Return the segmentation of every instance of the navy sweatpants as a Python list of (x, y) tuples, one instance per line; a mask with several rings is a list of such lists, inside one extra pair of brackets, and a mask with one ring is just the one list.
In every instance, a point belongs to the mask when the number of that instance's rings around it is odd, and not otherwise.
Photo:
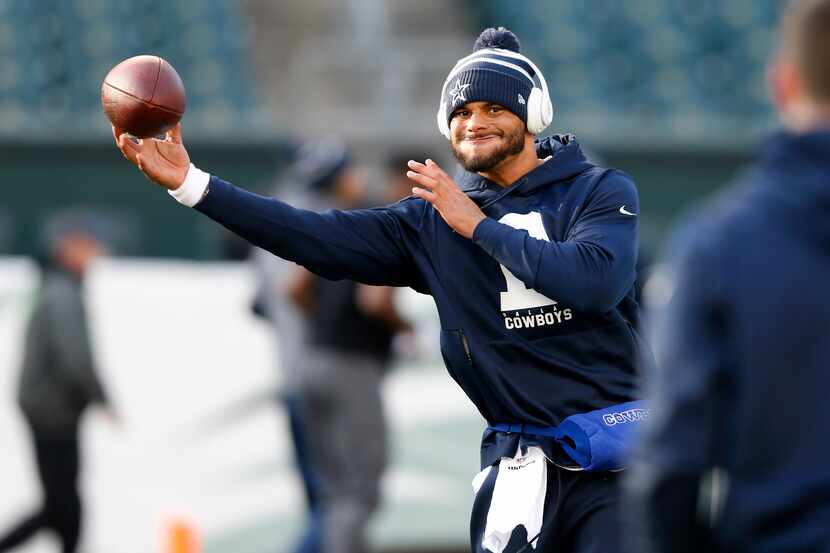
[[(504, 553), (607, 553), (616, 553), (622, 551), (620, 536), (620, 502), (619, 473), (594, 473), (569, 471), (547, 462), (547, 489), (541, 533), (535, 542), (535, 548), (527, 542), (536, 536), (528, 536), (525, 528), (521, 525), (514, 530)], [(473, 553), (486, 553), (481, 544), (491, 500), (498, 472), (498, 463), (492, 469), (475, 497), (471, 517), (471, 541)]]

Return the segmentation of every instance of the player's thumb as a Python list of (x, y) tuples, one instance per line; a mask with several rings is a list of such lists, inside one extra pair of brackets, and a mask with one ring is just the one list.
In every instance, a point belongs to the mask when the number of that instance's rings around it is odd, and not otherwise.
[(182, 144), (181, 122), (179, 122), (171, 129), (167, 133), (167, 139), (171, 142), (178, 144)]

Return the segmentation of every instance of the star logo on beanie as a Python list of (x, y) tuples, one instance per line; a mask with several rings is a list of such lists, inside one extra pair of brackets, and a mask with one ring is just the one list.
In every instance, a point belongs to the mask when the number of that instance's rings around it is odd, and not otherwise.
[(461, 84), (459, 79), (457, 79), (453, 87), (448, 92), (450, 96), (452, 105), (456, 104), (458, 100), (466, 103), (467, 99), (464, 93), (465, 89), (472, 85), (468, 84)]

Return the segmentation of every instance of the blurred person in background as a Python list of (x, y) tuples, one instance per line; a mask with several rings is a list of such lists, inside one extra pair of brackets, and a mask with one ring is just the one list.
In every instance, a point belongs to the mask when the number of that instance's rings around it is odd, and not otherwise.
[[(295, 462), (302, 482), (307, 508), (306, 528), (294, 549), (294, 553), (319, 553), (322, 549), (322, 513), (319, 476), (314, 469), (310, 456), (308, 430), (302, 416), (302, 388), (297, 384), (307, 374), (301, 369), (309, 350), (306, 338), (306, 317), (287, 297), (290, 279), (294, 273), (295, 265), (279, 258), (260, 248), (253, 248), (251, 258), (257, 277), (257, 287), (253, 305), (254, 312), (269, 321), (273, 328), (278, 354), (277, 365), (282, 376), (279, 397), (288, 421)], [(323, 203), (320, 195), (312, 192), (333, 173), (339, 171), (340, 158), (345, 154), (345, 146), (337, 140), (304, 143), (298, 146), (291, 166), (281, 174), (273, 194), (299, 207), (317, 210), (332, 207)]]
[[(381, 477), (387, 461), (387, 428), (380, 395), (381, 379), (390, 360), (392, 340), (396, 333), (410, 330), (410, 325), (396, 311), (393, 301), (394, 288), (362, 285), (350, 280), (332, 281), (324, 279), (303, 268), (267, 254), (259, 259), (263, 277), (260, 295), (270, 306), (280, 345), (282, 370), (286, 380), (287, 405), (299, 468), (303, 478), (310, 509), (309, 528), (299, 547), (300, 552), (326, 552), (361, 553), (367, 550), (366, 535), (367, 524), (379, 505)], [(293, 201), (310, 209), (355, 209), (365, 204), (366, 188), (360, 171), (353, 165), (345, 145), (335, 139), (308, 142), (301, 148), (291, 170), (289, 180), (302, 186), (305, 192)]]
[[(435, 121), (463, 168), (454, 180), (432, 161), (408, 161), (413, 196), (384, 208), (310, 212), (244, 191), (191, 165), (178, 125), (162, 140), (131, 140), (122, 129), (112, 128), (122, 154), (183, 205), (193, 207), (263, 248), (329, 278), (347, 278), (368, 284), (406, 286), (434, 297), (441, 321), (441, 351), (448, 370), (488, 423), (481, 446), (481, 471), (474, 480), (475, 496), (470, 526), (472, 549), (477, 553), (557, 550), (566, 553), (608, 552), (620, 549), (620, 469), (622, 437), (634, 424), (618, 424), (613, 431), (601, 427), (605, 416), (636, 424), (644, 409), (629, 407), (639, 403), (638, 365), (649, 349), (638, 333), (639, 309), (635, 294), (639, 200), (634, 182), (624, 173), (590, 164), (572, 134), (535, 139), (553, 120), (553, 108), (542, 72), (522, 52), (517, 37), (502, 27), (482, 32), (469, 55), (461, 58), (445, 80)], [(562, 437), (562, 428), (581, 429), (584, 422), (599, 431), (579, 436), (579, 445)], [(373, 434), (352, 436), (356, 456), (379, 438)], [(350, 332), (346, 321), (339, 330)]]
[(407, 155), (402, 151), (390, 154), (386, 160), (384, 170), (386, 181), (386, 185), (383, 190), (383, 200), (387, 203), (393, 203), (399, 201), (412, 195), (412, 181), (405, 175), (408, 168), (408, 162), (416, 156)]
[(632, 551), (672, 553), (710, 551), (795, 553), (830, 552), (830, 418), (827, 414), (827, 396), (830, 385), (830, 254), (830, 0), (804, 0), (791, 3), (782, 21), (779, 47), (768, 66), (769, 89), (784, 129), (766, 138), (754, 164), (745, 171), (737, 183), (691, 213), (667, 244), (666, 259), (646, 286), (658, 365), (646, 379), (654, 407), (641, 448), (627, 480), (632, 513)]
[(63, 553), (76, 552), (82, 521), (82, 502), (78, 487), (81, 459), (79, 448), (79, 425), (86, 408), (93, 404), (103, 407), (110, 416), (114, 416), (96, 369), (83, 292), (84, 275), (92, 262), (106, 250), (100, 222), (92, 213), (68, 211), (53, 218), (45, 227), (44, 240), (47, 250), (42, 279), (33, 311), (26, 330), (18, 397), (19, 404), (30, 431), (44, 501), (38, 510), (25, 518), (0, 538), (0, 551), (8, 551), (25, 542), (42, 529), (50, 529), (58, 535)]

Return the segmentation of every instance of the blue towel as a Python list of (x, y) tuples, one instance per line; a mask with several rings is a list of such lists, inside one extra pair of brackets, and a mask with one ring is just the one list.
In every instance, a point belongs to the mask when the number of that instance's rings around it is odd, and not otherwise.
[(558, 426), (555, 438), (572, 459), (584, 470), (594, 472), (624, 469), (627, 452), (636, 434), (648, 416), (650, 411), (645, 401), (640, 400), (616, 405), (586, 413), (569, 416)]
[(557, 427), (540, 427), (522, 424), (501, 424), (491, 425), (492, 429), (504, 432), (552, 437), (582, 470), (594, 472), (620, 470), (624, 468), (628, 450), (635, 436), (648, 416), (650, 411), (645, 401), (641, 400), (611, 406), (607, 408), (569, 416)]

